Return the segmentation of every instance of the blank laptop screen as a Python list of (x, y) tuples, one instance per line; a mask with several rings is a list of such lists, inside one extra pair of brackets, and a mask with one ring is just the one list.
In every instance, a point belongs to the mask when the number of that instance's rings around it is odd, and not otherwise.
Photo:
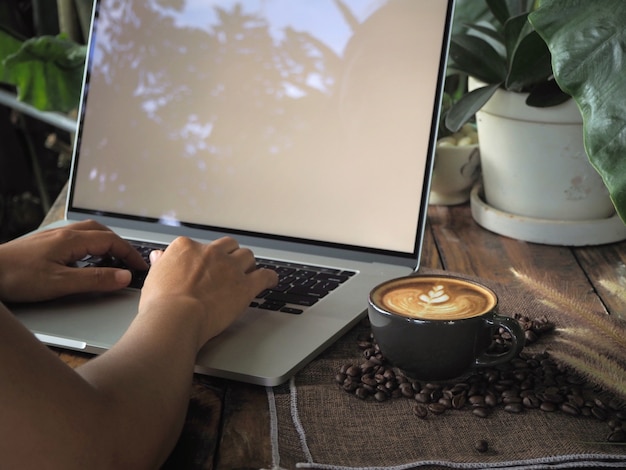
[(342, 0), (160, 1), (102, 0), (97, 7), (77, 150), (73, 173), (72, 210), (128, 217), (171, 225), (185, 224), (408, 254), (415, 253), (428, 183), (428, 158), (434, 141), (432, 125), (436, 112), (448, 2), (440, 0)]

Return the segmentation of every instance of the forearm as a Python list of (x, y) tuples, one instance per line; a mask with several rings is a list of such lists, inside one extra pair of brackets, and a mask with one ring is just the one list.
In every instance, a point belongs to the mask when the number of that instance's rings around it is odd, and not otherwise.
[(73, 371), (42, 345), (0, 304), (0, 369), (4, 377), (0, 393), (0, 410), (4, 419), (0, 423), (0, 466), (27, 468), (156, 468), (166, 457), (179, 435), (188, 402), (197, 345), (175, 340), (194, 337), (193, 324), (174, 317), (167, 319), (163, 311), (134, 323), (122, 340), (108, 352)]
[(97, 390), (113, 408), (111, 415), (120, 418), (120, 423), (111, 423), (111, 432), (107, 435), (114, 439), (110, 446), (123, 451), (122, 457), (127, 456), (129, 448), (133, 450), (140, 462), (153, 462), (160, 465), (176, 442), (183, 424), (190, 396), (195, 360), (198, 348), (195, 338), (198, 327), (194, 320), (187, 317), (190, 313), (183, 304), (176, 312), (154, 309), (137, 318), (123, 337), (110, 351), (78, 368), (77, 372)]

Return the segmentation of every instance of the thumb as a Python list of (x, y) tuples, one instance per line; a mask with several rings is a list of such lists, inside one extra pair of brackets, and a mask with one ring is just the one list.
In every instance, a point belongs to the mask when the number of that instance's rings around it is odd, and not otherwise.
[(88, 292), (102, 292), (118, 290), (128, 286), (131, 282), (132, 276), (131, 271), (117, 268), (90, 267), (81, 269), (73, 268), (69, 268), (68, 277), (71, 276), (70, 281), (66, 284), (70, 287), (71, 293)]

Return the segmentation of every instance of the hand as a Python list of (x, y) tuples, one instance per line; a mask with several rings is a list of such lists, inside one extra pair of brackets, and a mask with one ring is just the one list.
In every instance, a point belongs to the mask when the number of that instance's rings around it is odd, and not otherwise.
[(83, 221), (61, 228), (44, 231), (0, 245), (0, 300), (18, 302), (47, 300), (69, 294), (94, 291), (110, 291), (124, 288), (130, 283), (131, 273), (124, 269), (92, 267), (86, 269), (67, 266), (89, 255), (111, 255), (122, 260), (130, 267), (136, 269), (148, 269), (147, 265), (139, 253), (126, 241), (104, 226), (94, 221)]
[(152, 267), (145, 281), (139, 306), (139, 315), (149, 315), (161, 312), (167, 315), (189, 315), (199, 321), (200, 327), (198, 331), (198, 349), (207, 341), (224, 330), (240, 315), (259, 292), (276, 284), (278, 280), (276, 272), (266, 269), (257, 269), (255, 259), (251, 251), (240, 247), (234, 239), (227, 237), (206, 245), (181, 237), (173, 241), (164, 252), (154, 251), (151, 255)]

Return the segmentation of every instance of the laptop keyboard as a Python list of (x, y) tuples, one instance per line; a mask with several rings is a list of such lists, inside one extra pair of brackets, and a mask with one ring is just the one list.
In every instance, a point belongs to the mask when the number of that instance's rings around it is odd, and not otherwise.
[[(279, 279), (277, 286), (262, 292), (251, 302), (251, 307), (294, 314), (303, 313), (306, 308), (313, 305), (352, 277), (356, 272), (352, 271), (273, 260), (257, 258), (257, 267), (271, 269), (277, 272)], [(93, 266), (128, 268), (122, 261), (110, 256), (88, 256), (75, 263), (76, 267), (95, 267)], [(168, 245), (128, 240), (144, 258), (149, 265), (149, 253), (155, 249), (164, 250)], [(131, 270), (132, 274), (131, 288), (141, 289), (147, 275), (148, 271)]]

